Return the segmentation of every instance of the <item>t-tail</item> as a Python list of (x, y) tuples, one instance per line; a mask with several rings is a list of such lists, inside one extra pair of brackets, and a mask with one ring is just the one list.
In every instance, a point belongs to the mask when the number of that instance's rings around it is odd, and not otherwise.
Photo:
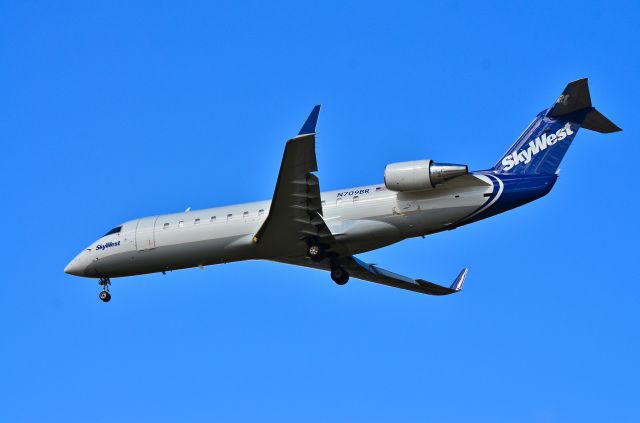
[(583, 78), (569, 83), (552, 107), (539, 113), (533, 121), (495, 166), (491, 170), (497, 173), (519, 175), (532, 174), (536, 175), (555, 174), (565, 154), (578, 131), (580, 127), (603, 133), (610, 133), (622, 130), (592, 106), (588, 85), (587, 78)]

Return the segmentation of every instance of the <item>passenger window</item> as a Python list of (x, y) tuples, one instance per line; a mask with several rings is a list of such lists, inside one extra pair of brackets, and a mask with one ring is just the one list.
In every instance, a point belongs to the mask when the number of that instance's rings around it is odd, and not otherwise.
[(194, 224), (199, 224), (200, 222), (200, 218), (196, 218), (194, 221)]
[(184, 225), (184, 221), (179, 221), (178, 224), (178, 225), (181, 229)]
[(354, 196), (353, 198), (353, 202), (358, 202), (359, 200), (359, 196)]
[(258, 212), (258, 214), (259, 216), (264, 214), (264, 209), (260, 209)]
[(321, 205), (322, 207), (326, 206), (326, 201), (324, 200), (321, 201)]
[(342, 201), (342, 198), (337, 198), (336, 203), (336, 205), (340, 205)]
[(163, 228), (164, 229), (168, 229), (170, 224), (168, 223), (164, 223)]
[(246, 210), (243, 214), (243, 217), (246, 218), (249, 216), (249, 212), (247, 211)]
[(211, 216), (210, 221), (211, 223), (215, 223), (216, 219), (216, 216)]
[(231, 220), (233, 215), (231, 214), (227, 214), (227, 220)]

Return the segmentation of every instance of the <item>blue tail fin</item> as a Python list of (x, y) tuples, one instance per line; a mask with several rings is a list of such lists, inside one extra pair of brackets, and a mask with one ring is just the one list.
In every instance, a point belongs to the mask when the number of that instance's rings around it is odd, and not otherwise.
[(620, 131), (620, 129), (592, 106), (586, 78), (570, 82), (552, 107), (539, 113), (534, 120), (502, 158), (491, 170), (498, 173), (515, 174), (552, 174), (556, 172), (565, 154), (578, 131), (581, 127), (604, 133)]

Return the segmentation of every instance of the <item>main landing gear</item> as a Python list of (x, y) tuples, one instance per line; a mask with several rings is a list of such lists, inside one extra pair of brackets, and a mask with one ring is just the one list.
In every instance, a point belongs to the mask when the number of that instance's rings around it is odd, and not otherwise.
[(307, 248), (307, 256), (312, 260), (315, 262), (319, 262), (323, 260), (324, 259), (326, 255), (325, 251), (323, 247), (317, 244), (313, 243)]
[(343, 285), (347, 283), (349, 279), (349, 274), (340, 264), (338, 255), (332, 252), (327, 252), (322, 244), (317, 241), (317, 239), (313, 238), (307, 240), (308, 246), (306, 254), (311, 260), (318, 263), (323, 261), (328, 258), (330, 269), (331, 278), (337, 285)]
[(108, 287), (111, 283), (109, 278), (100, 278), (99, 281), (99, 285), (102, 286), (102, 290), (99, 294), (99, 299), (106, 303), (110, 301), (111, 297)]
[(349, 274), (344, 268), (337, 264), (332, 264), (331, 270), (330, 274), (332, 279), (336, 284), (340, 285), (344, 285), (348, 282), (349, 278)]

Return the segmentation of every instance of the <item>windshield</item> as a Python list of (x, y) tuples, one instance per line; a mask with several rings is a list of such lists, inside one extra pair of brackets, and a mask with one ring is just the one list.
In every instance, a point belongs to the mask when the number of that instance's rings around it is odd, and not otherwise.
[(122, 228), (122, 226), (117, 226), (119, 227), (116, 227), (107, 232), (103, 237), (106, 236), (113, 234), (120, 233)]

